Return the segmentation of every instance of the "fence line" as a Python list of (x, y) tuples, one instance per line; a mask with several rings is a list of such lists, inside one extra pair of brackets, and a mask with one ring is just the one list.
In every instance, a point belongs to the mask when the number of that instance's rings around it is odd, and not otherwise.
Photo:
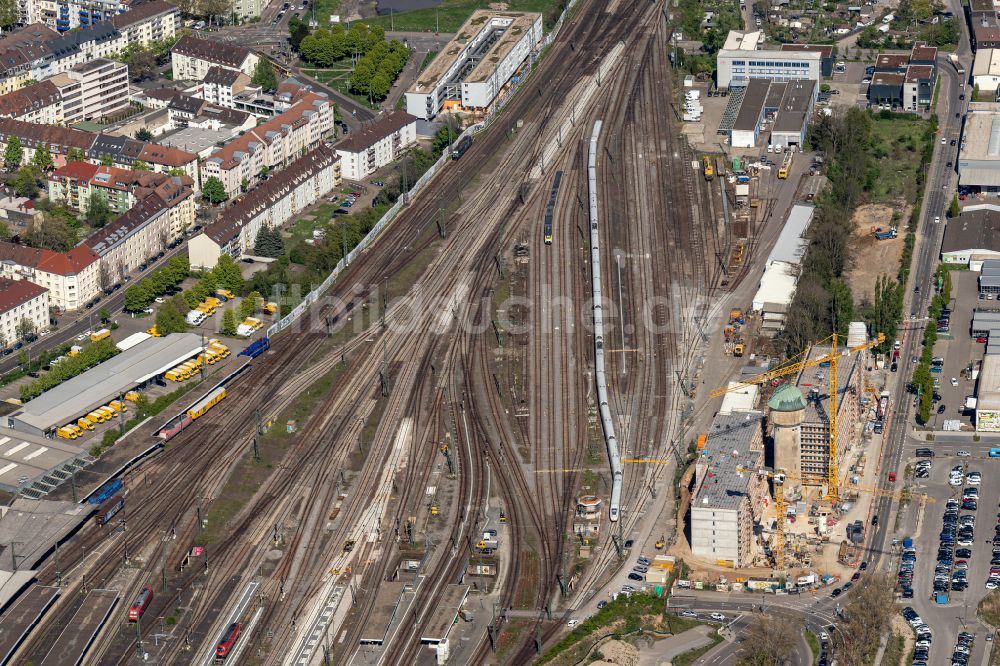
[[(272, 337), (286, 328), (303, 315), (308, 308), (329, 288), (344, 269), (351, 264), (358, 255), (366, 250), (394, 219), (407, 203), (420, 192), (423, 188), (450, 159), (450, 152), (446, 149), (439, 158), (414, 184), (410, 191), (404, 194), (382, 217), (368, 233), (335, 267), (319, 286), (309, 292), (297, 306), (280, 320), (267, 329), (267, 336)], [(551, 32), (541, 41), (539, 49), (530, 55), (531, 69), (512, 86), (505, 95), (495, 103), (483, 121), (469, 127), (455, 140), (454, 145), (467, 136), (471, 137), (490, 127), (500, 112), (529, 78), (541, 50), (551, 45), (561, 29), (569, 12), (575, 7), (579, 0), (570, 0), (567, 4)]]

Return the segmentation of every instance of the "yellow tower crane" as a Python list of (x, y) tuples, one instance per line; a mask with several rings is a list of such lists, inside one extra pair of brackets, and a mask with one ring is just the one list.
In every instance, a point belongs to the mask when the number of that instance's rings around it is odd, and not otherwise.
[(808, 358), (808, 349), (797, 355), (799, 359), (731, 386), (718, 388), (710, 394), (711, 399), (735, 390), (739, 390), (749, 384), (762, 384), (779, 377), (795, 374), (806, 368), (828, 363), (830, 367), (829, 398), (829, 446), (826, 499), (835, 502), (839, 499), (839, 466), (837, 448), (838, 378), (837, 366), (840, 359), (844, 356), (875, 347), (885, 341), (884, 335), (879, 333), (876, 338), (863, 344), (847, 348), (838, 352), (836, 333), (820, 343), (829, 341), (832, 349), (829, 353), (812, 359)]

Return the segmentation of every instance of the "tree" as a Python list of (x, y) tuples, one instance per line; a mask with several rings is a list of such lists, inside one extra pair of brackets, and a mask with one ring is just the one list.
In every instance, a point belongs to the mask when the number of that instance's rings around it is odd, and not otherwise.
[(16, 336), (21, 339), (26, 339), (32, 336), (36, 331), (36, 326), (29, 318), (22, 318), (18, 323), (16, 327)]
[(255, 241), (254, 252), (257, 256), (265, 257), (276, 258), (284, 254), (284, 246), (280, 231), (263, 225), (260, 230)]
[(131, 168), (132, 170), (141, 171), (150, 171), (150, 168), (148, 164), (141, 160), (137, 159), (132, 161)]
[(298, 51), (303, 40), (310, 34), (308, 24), (300, 20), (297, 16), (293, 16), (288, 23), (289, 33), (290, 31), (291, 44), (294, 50)]
[(252, 79), (252, 83), (260, 86), (265, 91), (275, 90), (279, 84), (273, 67), (269, 59), (262, 57), (258, 62), (255, 68)]
[(16, 0), (0, 0), (0, 28), (7, 30), (19, 22), (19, 14)]
[(187, 309), (186, 304), (182, 305), (172, 298), (168, 301), (160, 305), (156, 313), (156, 320), (155, 324), (158, 332), (163, 335), (171, 333), (183, 332), (187, 330), (187, 324), (185, 320)]
[(219, 178), (214, 176), (210, 176), (204, 181), (202, 189), (202, 197), (214, 205), (225, 201), (228, 197), (225, 187)]
[(220, 287), (225, 288), (231, 291), (238, 293), (242, 291), (244, 287), (244, 281), (239, 267), (233, 258), (227, 254), (223, 254), (219, 259), (217, 264), (212, 273)]
[(836, 631), (830, 632), (838, 662), (844, 666), (860, 666), (864, 664), (871, 663), (879, 647), (880, 639), (889, 627), (894, 611), (894, 582), (887, 574), (870, 572), (854, 584), (845, 601), (841, 602), (844, 606)]
[(246, 193), (249, 189), (250, 185), (249, 181), (246, 177), (241, 180), (241, 188), (242, 192)]
[(15, 190), (19, 196), (33, 198), (38, 194), (39, 190), (38, 183), (34, 172), (31, 167), (25, 166), (20, 168), (13, 178), (8, 182)]
[(111, 317), (110, 313), (106, 308), (102, 307), (99, 313), (99, 317), (102, 324), (107, 324), (111, 321)]
[(958, 198), (957, 194), (953, 194), (953, 197), (950, 205), (949, 212), (949, 217), (953, 218), (958, 218), (961, 212)]
[(261, 169), (259, 175), (260, 179), (265, 180), (268, 178), (270, 170), (268, 166), (264, 165)]
[(75, 147), (68, 150), (66, 157), (67, 162), (82, 161), (86, 161), (86, 156), (84, 152), (80, 149)]
[(257, 301), (261, 298), (260, 293), (256, 291), (253, 291), (241, 301), (239, 308), (239, 318), (242, 320), (253, 315), (256, 311), (257, 305)]
[(4, 158), (5, 165), (9, 171), (13, 171), (21, 165), (23, 158), (23, 150), (22, 145), (18, 137), (14, 136), (10, 136), (5, 149)]
[(235, 313), (233, 308), (226, 308), (223, 313), (220, 331), (223, 335), (232, 336), (236, 335), (237, 329), (237, 322)]
[(737, 662), (738, 666), (781, 666), (794, 650), (796, 639), (796, 630), (793, 624), (774, 616), (766, 615), (754, 615), (750, 622), (747, 638), (743, 642), (743, 654)]
[(59, 252), (65, 252), (70, 250), (77, 244), (77, 233), (69, 227), (63, 217), (46, 214), (39, 220), (31, 221), (25, 234), (26, 242), (33, 247), (48, 249)]
[(147, 280), (144, 279), (126, 289), (124, 293), (124, 309), (130, 312), (140, 312), (147, 308), (155, 297)]
[(153, 135), (151, 131), (144, 127), (138, 130), (135, 135), (136, 140), (147, 142), (153, 140)]
[(109, 167), (113, 165), (113, 157), (109, 154), (102, 154), (100, 161), (102, 166), (109, 166)]
[(93, 191), (88, 199), (86, 218), (89, 223), (96, 228), (101, 228), (113, 219), (114, 215), (107, 201), (106, 197), (98, 192)]
[(53, 168), (54, 164), (52, 156), (48, 145), (39, 143), (36, 147), (31, 164), (40, 171), (45, 172)]

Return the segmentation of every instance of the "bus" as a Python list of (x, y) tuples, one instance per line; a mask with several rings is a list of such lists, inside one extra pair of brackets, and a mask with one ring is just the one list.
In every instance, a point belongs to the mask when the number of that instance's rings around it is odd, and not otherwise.
[(779, 167), (777, 176), (781, 179), (787, 179), (790, 171), (792, 159), (792, 152), (787, 152), (784, 157), (781, 166)]
[(554, 208), (557, 198), (563, 173), (562, 171), (557, 171), (554, 178), (550, 194), (544, 219), (544, 242), (547, 246), (552, 244), (553, 234), (552, 228), (553, 222)]
[(1000, 448), (991, 448), (989, 451), (989, 457), (993, 458), (1000, 457)]

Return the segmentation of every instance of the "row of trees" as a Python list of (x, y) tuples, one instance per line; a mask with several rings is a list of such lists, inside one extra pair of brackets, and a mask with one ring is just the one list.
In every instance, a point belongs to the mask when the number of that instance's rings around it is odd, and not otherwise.
[(158, 66), (169, 57), (170, 51), (176, 41), (176, 36), (161, 40), (155, 40), (144, 46), (138, 43), (131, 43), (122, 51), (116, 55), (115, 59), (128, 65), (130, 77), (135, 81), (139, 81), (156, 78), (158, 74)]
[(357, 63), (349, 81), (351, 89), (357, 93), (368, 96), (370, 101), (384, 99), (388, 94), (394, 82), (402, 70), (410, 56), (410, 50), (397, 40), (393, 40), (389, 43), (380, 42), (367, 52)]
[(96, 343), (85, 346), (81, 352), (76, 356), (67, 357), (57, 365), (51, 367), (50, 371), (38, 378), (20, 387), (20, 396), (22, 401), (27, 401), (37, 396), (61, 383), (114, 356), (120, 351), (112, 339), (107, 338)]
[(171, 289), (176, 288), (190, 273), (189, 259), (181, 254), (172, 258), (163, 266), (125, 290), (124, 295), (124, 307), (127, 312), (141, 312), (150, 306), (156, 298), (161, 296)]
[(378, 45), (386, 43), (384, 28), (378, 25), (370, 27), (363, 23), (356, 23), (347, 30), (343, 24), (335, 24), (329, 28), (320, 28), (311, 34), (302, 34), (303, 25), (308, 32), (308, 25), (294, 18), (289, 24), (293, 46), (295, 46), (297, 36), (302, 35), (298, 42), (298, 47), (301, 57), (307, 62), (319, 67), (330, 67), (335, 63), (349, 57), (354, 61), (367, 54)]
[[(224, 288), (237, 293), (244, 293), (245, 285), (239, 267), (233, 259), (227, 255), (223, 255), (214, 269), (205, 273), (195, 285), (181, 294), (176, 294), (157, 308), (156, 317), (157, 332), (164, 334), (186, 331), (188, 327), (185, 319), (187, 312), (196, 307), (209, 296), (213, 296), (217, 289)], [(256, 310), (256, 304), (260, 299), (260, 294), (254, 291), (241, 302), (239, 312), (247, 314), (242, 317), (249, 316)], [(230, 312), (233, 308), (227, 308), (226, 312)], [(234, 325), (232, 334), (236, 334)]]
[(936, 293), (932, 300), (929, 313), (930, 320), (926, 326), (923, 337), (923, 344), (921, 356), (912, 378), (913, 389), (919, 394), (918, 417), (921, 423), (926, 424), (930, 421), (932, 413), (934, 386), (930, 365), (934, 355), (933, 350), (938, 337), (937, 330), (937, 322), (941, 314), (941, 310), (951, 301), (951, 290), (952, 286), (950, 273), (946, 267), (940, 265), (937, 270), (938, 281), (941, 285), (941, 289)]

